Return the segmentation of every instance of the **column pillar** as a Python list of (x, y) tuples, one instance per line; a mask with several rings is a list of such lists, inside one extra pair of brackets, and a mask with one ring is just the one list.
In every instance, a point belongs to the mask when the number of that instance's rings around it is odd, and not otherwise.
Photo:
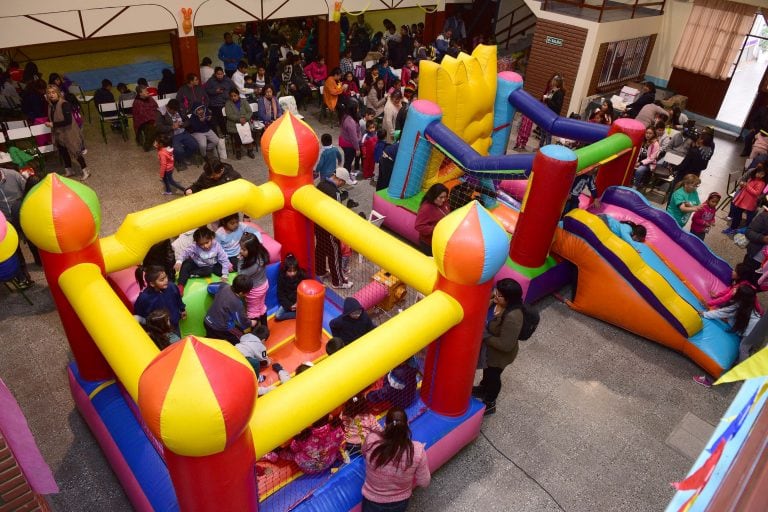
[(435, 11), (437, 12), (426, 13), (425, 18), (424, 40), (423, 44), (433, 44), (438, 35), (441, 33), (446, 19), (446, 11)]
[(325, 55), (326, 64), (329, 72), (334, 68), (340, 66), (340, 40), (341, 34), (340, 23), (331, 21), (327, 22), (327, 45)]
[(194, 34), (188, 36), (180, 37), (177, 31), (170, 32), (170, 42), (177, 85), (181, 86), (185, 81), (187, 74), (192, 73), (198, 76), (200, 71), (199, 65), (200, 61), (198, 50), (197, 38)]

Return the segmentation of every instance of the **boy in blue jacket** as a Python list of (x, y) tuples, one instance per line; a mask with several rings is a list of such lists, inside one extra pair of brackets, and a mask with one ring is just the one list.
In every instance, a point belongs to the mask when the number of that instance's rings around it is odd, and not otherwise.
[(322, 180), (327, 179), (334, 175), (336, 168), (341, 166), (343, 161), (341, 152), (338, 147), (333, 146), (333, 140), (330, 134), (326, 133), (321, 135), (321, 142), (322, 146), (319, 159), (315, 167), (315, 178), (320, 177)]

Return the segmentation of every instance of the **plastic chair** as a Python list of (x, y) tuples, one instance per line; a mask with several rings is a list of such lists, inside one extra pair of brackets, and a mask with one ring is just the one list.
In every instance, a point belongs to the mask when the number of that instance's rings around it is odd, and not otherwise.
[[(56, 147), (52, 143), (50, 144), (37, 145), (37, 150), (39, 154), (41, 171), (45, 174), (45, 162), (46, 158), (45, 155), (56, 152)], [(30, 131), (34, 137), (37, 137), (51, 134), (51, 128), (43, 124), (30, 126)]]
[(739, 169), (729, 173), (726, 189), (726, 196), (717, 208), (719, 210), (725, 210), (732, 202), (735, 197), (738, 187), (738, 185), (745, 173), (744, 169)]
[(39, 160), (43, 158), (37, 147), (37, 143), (29, 126), (17, 128), (7, 130), (6, 135), (6, 139), (9, 144), (30, 155)]
[(170, 98), (166, 98), (162, 99), (157, 99), (156, 102), (158, 106), (158, 109), (162, 115), (165, 115), (167, 110), (166, 107), (168, 103), (170, 100)]
[(97, 105), (101, 130), (104, 142), (108, 144), (106, 132), (104, 126), (106, 124), (112, 125), (113, 122), (119, 122), (121, 136), (124, 141), (128, 141), (127, 130), (127, 119), (121, 115), (115, 102), (101, 103)]
[(87, 108), (88, 120), (90, 124), (92, 120), (91, 117), (91, 110), (90, 106), (93, 101), (94, 97), (93, 95), (85, 95), (81, 88), (78, 84), (73, 83), (69, 87), (69, 92), (74, 95), (78, 98), (80, 102), (85, 104)]

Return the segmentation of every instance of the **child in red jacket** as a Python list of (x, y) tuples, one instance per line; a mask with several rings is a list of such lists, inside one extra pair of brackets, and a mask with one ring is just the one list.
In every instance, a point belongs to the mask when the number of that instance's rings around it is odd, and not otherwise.
[(378, 140), (376, 130), (376, 121), (368, 121), (366, 124), (366, 132), (363, 137), (361, 146), (363, 178), (368, 179), (373, 178), (375, 171), (376, 160), (375, 157), (375, 150)]
[(157, 149), (160, 166), (160, 176), (164, 186), (163, 195), (172, 195), (171, 186), (184, 193), (185, 188), (173, 179), (173, 174), (175, 167), (173, 149), (170, 136), (164, 134), (159, 134), (155, 140), (154, 147)]
[(706, 234), (715, 223), (716, 208), (721, 199), (721, 194), (717, 192), (712, 192), (709, 195), (705, 203), (693, 214), (690, 231), (695, 235), (702, 240), (704, 240)]
[(722, 232), (725, 234), (730, 235), (735, 233), (740, 227), (743, 212), (747, 211), (747, 217), (746, 222), (748, 226), (756, 214), (758, 200), (763, 191), (766, 186), (766, 172), (763, 164), (758, 164), (758, 166), (750, 172), (746, 179), (739, 184), (739, 188), (733, 200), (730, 211), (731, 223), (730, 227)]

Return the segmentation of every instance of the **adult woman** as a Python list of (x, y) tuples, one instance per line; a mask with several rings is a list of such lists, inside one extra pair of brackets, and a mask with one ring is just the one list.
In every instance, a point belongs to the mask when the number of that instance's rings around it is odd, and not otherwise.
[(46, 101), (46, 84), (44, 80), (37, 79), (28, 83), (21, 95), (21, 109), (29, 121), (32, 125), (36, 119), (47, 116), (48, 109), (48, 105)]
[(366, 464), (366, 476), (362, 491), (363, 497), (362, 512), (404, 512), (407, 508), (414, 486), (427, 487), (431, 480), (426, 453), (422, 443), (412, 441), (407, 415), (402, 408), (392, 407), (387, 413), (383, 432), (371, 431), (365, 440), (361, 450)]
[(235, 156), (238, 160), (242, 158), (242, 147), (245, 146), (249, 158), (255, 158), (253, 146), (253, 141), (244, 144), (240, 137), (237, 125), (247, 126), (250, 132), (249, 122), (253, 113), (248, 102), (241, 98), (238, 88), (232, 88), (229, 92), (229, 97), (225, 104), (225, 109), (227, 132), (232, 138), (235, 152)]
[(648, 173), (655, 170), (660, 149), (660, 145), (654, 127), (648, 127), (645, 131), (644, 139), (639, 152), (637, 162), (635, 168), (634, 183), (635, 189), (645, 184)]
[(83, 181), (89, 178), (90, 174), (83, 156), (83, 152), (85, 148), (82, 134), (72, 114), (72, 107), (64, 98), (59, 88), (54, 85), (49, 85), (46, 90), (46, 95), (50, 105), (49, 112), (49, 121), (44, 124), (52, 129), (53, 144), (57, 147), (65, 169), (65, 176), (72, 176), (72, 156), (74, 156), (81, 168)]
[(202, 84), (204, 84), (212, 77), (214, 73), (214, 69), (212, 66), (212, 60), (208, 57), (204, 57), (201, 62), (200, 67), (200, 79)]
[(142, 146), (145, 151), (149, 151), (154, 143), (155, 133), (155, 124), (158, 107), (157, 103), (154, 98), (150, 94), (147, 86), (143, 85), (137, 85), (136, 91), (137, 95), (134, 101), (132, 109), (133, 123), (137, 144)]
[(162, 77), (157, 87), (159, 95), (164, 95), (173, 93), (177, 92), (178, 87), (176, 85), (176, 81), (174, 73), (170, 69), (166, 68), (161, 70)]
[(360, 143), (362, 136), (359, 121), (358, 107), (356, 102), (351, 102), (345, 106), (340, 117), (339, 147), (343, 150), (344, 156), (344, 168), (351, 172), (353, 163), (355, 157), (360, 156)]
[(473, 396), (483, 399), (486, 407), (485, 415), (496, 413), (496, 400), (501, 388), (501, 374), (506, 366), (510, 365), (516, 358), (519, 347), (518, 337), (523, 326), (522, 297), (522, 288), (518, 282), (510, 278), (505, 278), (498, 281), (492, 295), (492, 315), (486, 324), (486, 328), (483, 338), (484, 366), (482, 379), (478, 386), (473, 387), (472, 392)]
[[(543, 97), (543, 101), (558, 117), (561, 113), (564, 100), (565, 92), (563, 79), (558, 74), (551, 79), (551, 88)], [(551, 144), (552, 135), (542, 129), (542, 136), (540, 146)]]
[(667, 211), (675, 220), (681, 228), (686, 224), (691, 214), (700, 208), (700, 201), (697, 190), (701, 182), (700, 178), (694, 174), (686, 174), (677, 185), (675, 190), (671, 196), (667, 207)]
[(379, 77), (373, 83), (367, 96), (367, 107), (374, 109), (376, 117), (378, 117), (382, 115), (387, 101), (385, 85), (384, 79)]
[(684, 126), (688, 121), (687, 115), (682, 112), (679, 106), (675, 105), (670, 109), (670, 114), (669, 123), (671, 127), (677, 130), (682, 130)]
[(449, 193), (447, 187), (441, 183), (434, 183), (427, 191), (423, 197), (418, 210), (415, 221), (415, 228), (419, 235), (419, 245), (421, 250), (426, 254), (432, 257), (432, 234), (437, 223), (448, 214), (450, 210), (447, 202)]
[(19, 107), (21, 103), (21, 99), (8, 73), (0, 72), (0, 108), (15, 109)]
[(281, 107), (274, 95), (274, 89), (272, 85), (265, 85), (262, 89), (262, 94), (258, 99), (258, 113), (259, 119), (263, 122), (266, 127), (277, 119), (282, 116), (283, 112)]
[(402, 94), (399, 90), (395, 90), (389, 97), (384, 109), (382, 127), (386, 132), (386, 142), (391, 144), (393, 141), (393, 137), (395, 129), (395, 124), (397, 116), (402, 106)]
[[(346, 89), (341, 82), (341, 70), (337, 67), (332, 70), (325, 80), (323, 91), (323, 102), (330, 112), (334, 112), (337, 107), (338, 102), (343, 106), (345, 102), (342, 95)], [(339, 102), (340, 96), (341, 98), (341, 102)]]

